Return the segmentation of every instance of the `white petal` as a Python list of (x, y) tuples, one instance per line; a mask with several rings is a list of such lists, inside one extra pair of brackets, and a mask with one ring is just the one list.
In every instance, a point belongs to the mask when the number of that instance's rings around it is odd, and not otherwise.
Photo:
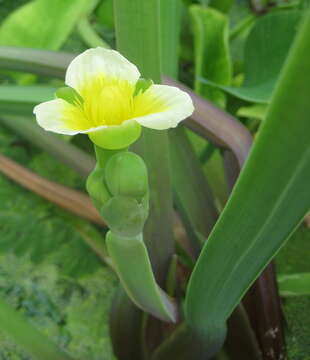
[(56, 99), (46, 102), (44, 102), (36, 106), (33, 111), (36, 116), (37, 121), (40, 126), (46, 130), (62, 134), (70, 135), (74, 135), (79, 132), (68, 128), (65, 123), (63, 115), (65, 107), (69, 105), (63, 99)]
[(185, 92), (175, 87), (164, 85), (152, 85), (144, 94), (151, 93), (154, 98), (162, 102), (167, 106), (167, 110), (140, 117), (134, 119), (143, 126), (149, 128), (158, 130), (162, 130), (175, 127), (183, 120), (188, 117), (193, 113), (194, 109), (193, 103), (189, 95)]
[(97, 48), (89, 49), (84, 52), (73, 59), (68, 68), (66, 73), (66, 77), (65, 81), (67, 85), (72, 87), (77, 90), (88, 80), (101, 74), (109, 77), (126, 80), (132, 83), (136, 83), (140, 76), (140, 74), (136, 66), (130, 62), (118, 52), (114, 50), (105, 49), (98, 46)]

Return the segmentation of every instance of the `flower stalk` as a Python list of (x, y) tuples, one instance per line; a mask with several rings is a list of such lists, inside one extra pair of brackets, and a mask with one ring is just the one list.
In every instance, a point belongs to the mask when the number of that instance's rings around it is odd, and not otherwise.
[(143, 310), (164, 321), (175, 322), (177, 318), (176, 307), (173, 301), (157, 284), (155, 279), (146, 247), (143, 241), (143, 227), (148, 216), (149, 204), (148, 176), (146, 167), (141, 157), (125, 149), (121, 149), (117, 151), (106, 150), (96, 146), (97, 165), (89, 177), (87, 183), (87, 189), (95, 205), (105, 220), (110, 229), (106, 237), (106, 245), (115, 270), (127, 294), (136, 305)]
[[(39, 104), (34, 109), (38, 124), (46, 130), (68, 135), (86, 134), (95, 145), (97, 160), (96, 167), (87, 179), (87, 189), (95, 205), (110, 229), (106, 239), (115, 268), (124, 287), (134, 303), (147, 312), (165, 321), (176, 322), (176, 308), (172, 300), (157, 285), (146, 247), (143, 241), (144, 226), (149, 214), (149, 198), (148, 171), (143, 159), (137, 155), (128, 151), (128, 147), (140, 137), (142, 128), (163, 130), (174, 127), (193, 112), (193, 105), (189, 95), (175, 87), (154, 84), (152, 80), (143, 79), (137, 67), (117, 51), (97, 47), (87, 50), (72, 60), (67, 69), (65, 80), (67, 86), (56, 91), (56, 99)], [(158, 220), (163, 220), (163, 215), (167, 215), (170, 221), (171, 206), (165, 208), (166, 213), (162, 213), (163, 208), (159, 203), (165, 192), (169, 195), (170, 185), (164, 189), (154, 182), (158, 167), (150, 167), (153, 213)], [(155, 140), (159, 138), (156, 131), (144, 148), (149, 150), (153, 142), (157, 152), (152, 146), (150, 154), (160, 167), (166, 170), (163, 165), (168, 166), (167, 158), (168, 152), (162, 157), (158, 155), (166, 148), (159, 148)], [(157, 235), (153, 226), (151, 238)], [(158, 250), (163, 243), (160, 237), (161, 244), (157, 244)], [(172, 224), (168, 221), (168, 232)], [(158, 221), (157, 226), (163, 226)]]

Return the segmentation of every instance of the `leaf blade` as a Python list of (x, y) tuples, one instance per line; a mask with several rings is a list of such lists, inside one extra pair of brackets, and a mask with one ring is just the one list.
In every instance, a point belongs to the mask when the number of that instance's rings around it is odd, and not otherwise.
[[(305, 110), (310, 108), (308, 98), (299, 94), (308, 94), (310, 81), (305, 77), (305, 72), (310, 73), (309, 37), (310, 31), (310, 12), (291, 52), (274, 95), (267, 117), (231, 197), (225, 209), (202, 252), (191, 279), (186, 300), (186, 315), (189, 322), (195, 326), (208, 327), (217, 322), (225, 321), (250, 285), (291, 234), (309, 209), (310, 199), (306, 180), (310, 175), (310, 150), (308, 142), (309, 124)], [(254, 192), (252, 184), (257, 184)]]

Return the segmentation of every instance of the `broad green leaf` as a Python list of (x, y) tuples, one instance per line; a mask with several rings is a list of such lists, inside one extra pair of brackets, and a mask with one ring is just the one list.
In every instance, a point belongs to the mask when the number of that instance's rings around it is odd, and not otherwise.
[[(169, 137), (171, 160), (171, 173), (174, 192), (174, 199), (176, 203), (191, 240), (192, 251), (197, 254), (200, 250), (201, 246), (199, 234), (208, 236), (216, 220), (217, 215), (212, 194), (199, 162), (183, 128), (178, 128), (169, 130)], [(176, 79), (178, 71), (178, 62), (179, 36), (181, 20), (180, 15), (180, 0), (175, 0), (171, 1), (161, 0), (161, 38), (165, 40), (161, 41), (162, 67), (163, 73)]]
[(296, 33), (301, 15), (301, 12), (297, 10), (288, 10), (269, 14), (258, 19), (252, 29), (247, 39), (244, 52), (245, 80), (242, 86), (238, 88), (234, 87), (224, 86), (218, 81), (205, 75), (199, 74), (201, 83), (224, 90), (229, 93), (244, 100), (262, 103), (266, 103), (270, 102), (271, 96), (279, 75), (281, 69)]
[(309, 137), (310, 125), (308, 119), (310, 104), (307, 94), (310, 90), (310, 13), (309, 11), (282, 72), (265, 121), (257, 137), (249, 157), (229, 200), (222, 214), (202, 251), (189, 282), (185, 306), (187, 322), (193, 327), (211, 333), (214, 326), (225, 322), (248, 288), (289, 237), (310, 208), (310, 194), (308, 190), (308, 180), (310, 176), (310, 156)]
[(195, 91), (199, 94), (204, 96), (213, 102), (223, 107), (225, 106), (225, 96), (222, 91), (211, 86), (203, 83), (198, 79), (202, 77), (206, 78), (216, 83), (223, 85), (230, 85), (231, 81), (231, 71), (232, 73), (228, 43), (228, 17), (215, 9), (200, 7), (202, 6), (194, 5), (190, 7), (194, 37), (195, 53)]
[(286, 274), (279, 275), (278, 278), (278, 282), (280, 294), (282, 296), (288, 297), (289, 296), (301, 296), (310, 295), (310, 272), (306, 273)]
[(179, 40), (181, 27), (181, 0), (172, 0), (168, 1), (164, 0), (160, 0), (160, 12), (161, 34), (161, 59), (162, 71), (165, 75), (169, 75), (170, 77), (177, 78), (178, 72), (178, 63), (180, 48)]
[(69, 1), (59, 0), (34, 0), (20, 7), (7, 17), (0, 27), (0, 45), (30, 47), (54, 50), (58, 49), (62, 46), (78, 20), (87, 10), (94, 1), (82, 0)]

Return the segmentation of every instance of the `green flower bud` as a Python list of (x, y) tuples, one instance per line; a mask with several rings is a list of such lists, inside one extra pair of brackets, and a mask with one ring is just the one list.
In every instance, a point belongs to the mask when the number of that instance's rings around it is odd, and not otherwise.
[(132, 197), (139, 200), (148, 192), (148, 178), (147, 169), (144, 162), (141, 157), (131, 152), (126, 152), (124, 151), (113, 155), (108, 161), (105, 167), (105, 178), (108, 189), (115, 196), (119, 196), (117, 195)]
[(100, 212), (102, 216), (106, 222), (112, 232), (119, 236), (128, 237), (136, 236), (142, 232), (146, 220), (148, 216), (148, 196), (145, 196), (140, 204), (136, 199), (129, 197), (119, 196), (115, 196), (106, 202), (101, 208)]
[(95, 168), (88, 177), (86, 184), (86, 188), (96, 207), (99, 208), (112, 197), (108, 190), (105, 184), (105, 176), (104, 171), (103, 169), (96, 166)]

